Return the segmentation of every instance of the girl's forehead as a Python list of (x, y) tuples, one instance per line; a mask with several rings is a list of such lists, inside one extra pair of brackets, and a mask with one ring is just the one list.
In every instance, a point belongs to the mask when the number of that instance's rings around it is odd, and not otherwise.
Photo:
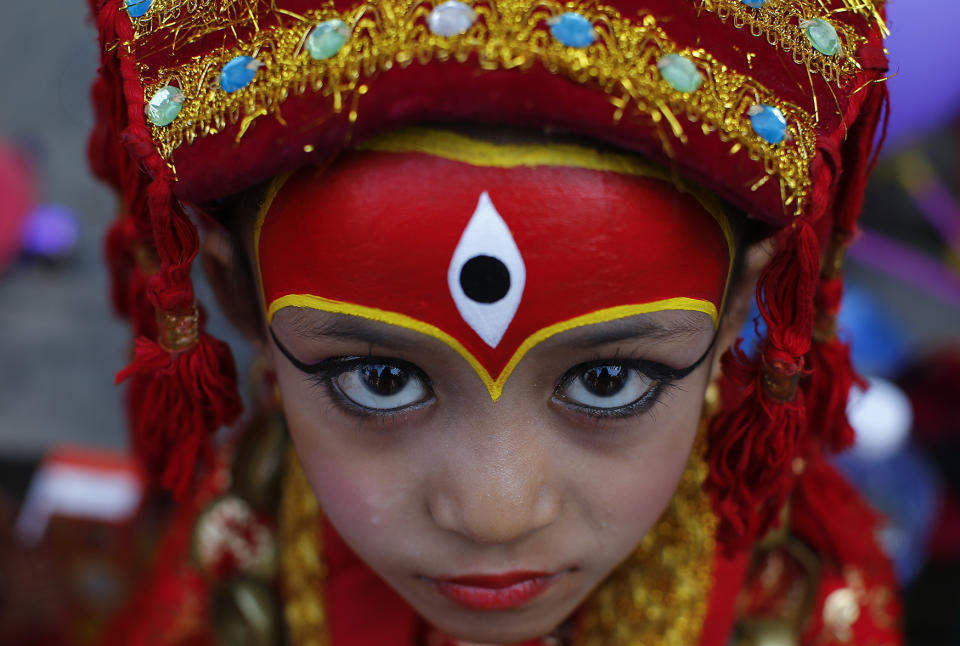
[(432, 336), (452, 347), (473, 365), (496, 400), (507, 377), (527, 351), (556, 334), (588, 325), (667, 310), (701, 312), (717, 322), (734, 254), (727, 219), (708, 197), (669, 182), (663, 172), (636, 159), (569, 145), (518, 144), (495, 145), (455, 135), (420, 131), (385, 139), (348, 154), (323, 173), (307, 169), (273, 183), (256, 228), (256, 252), (268, 318), (286, 306), (305, 307), (390, 324)]

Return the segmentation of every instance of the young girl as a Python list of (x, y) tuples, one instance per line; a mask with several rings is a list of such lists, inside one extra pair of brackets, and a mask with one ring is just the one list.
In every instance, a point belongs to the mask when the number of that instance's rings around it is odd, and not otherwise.
[[(94, 97), (100, 118), (90, 149), (95, 169), (122, 192), (124, 212), (107, 239), (116, 303), (138, 336), (127, 379), (134, 448), (181, 504), (146, 585), (114, 627), (110, 639), (122, 644), (556, 644), (897, 643), (896, 606), (888, 564), (873, 542), (876, 520), (824, 459), (851, 441), (843, 407), (853, 375), (835, 329), (843, 250), (853, 235), (884, 91), (881, 12), (872, 2), (703, 0), (590, 3), (388, 0), (374, 4), (244, 0), (201, 2), (109, 0), (95, 4), (105, 57)], [(229, 349), (205, 332), (188, 272), (200, 240), (189, 216), (209, 229), (202, 252), (221, 305), (262, 355), (261, 403), (234, 441), (213, 449), (209, 434), (237, 420), (240, 407)], [(736, 338), (754, 293), (767, 331), (759, 348), (740, 348)]]

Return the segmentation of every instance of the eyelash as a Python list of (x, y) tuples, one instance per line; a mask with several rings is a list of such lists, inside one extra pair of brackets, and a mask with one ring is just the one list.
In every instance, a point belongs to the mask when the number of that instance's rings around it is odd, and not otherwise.
[(419, 409), (432, 400), (400, 409), (380, 411), (356, 404), (340, 391), (335, 382), (336, 378), (351, 370), (366, 364), (384, 364), (397, 367), (420, 379), (429, 392), (433, 392), (433, 385), (428, 375), (414, 364), (398, 359), (368, 355), (358, 356), (348, 356), (332, 357), (313, 364), (298, 366), (305, 375), (311, 386), (321, 389), (323, 393), (331, 398), (332, 402), (343, 410), (360, 418), (372, 420), (400, 422), (402, 417)]
[[(638, 359), (613, 358), (615, 359), (600, 359), (576, 365), (561, 377), (554, 389), (556, 401), (569, 408), (597, 420), (616, 419), (623, 419), (649, 412), (655, 405), (663, 400), (663, 395), (680, 386), (676, 382), (682, 379), (689, 374), (689, 369), (677, 370), (659, 363)], [(643, 396), (627, 405), (615, 408), (602, 408), (580, 405), (572, 402), (561, 397), (561, 390), (592, 368), (617, 365), (629, 370), (635, 370), (652, 381), (654, 383)]]
[[(663, 399), (663, 395), (677, 387), (676, 381), (686, 376), (686, 370), (679, 371), (655, 362), (635, 359), (599, 359), (572, 367), (557, 383), (554, 389), (556, 400), (571, 409), (596, 420), (624, 419), (648, 412)], [(420, 379), (428, 390), (433, 391), (433, 385), (428, 376), (414, 364), (400, 360), (369, 355), (334, 357), (309, 365), (305, 371), (307, 380), (311, 385), (322, 389), (323, 394), (330, 397), (331, 402), (342, 410), (365, 421), (399, 424), (409, 414), (429, 404), (432, 400), (410, 407), (381, 411), (358, 405), (341, 392), (335, 382), (338, 377), (349, 371), (365, 364), (380, 363), (397, 366)], [(628, 370), (635, 370), (654, 382), (645, 395), (630, 404), (616, 408), (600, 408), (580, 405), (564, 400), (560, 395), (563, 388), (591, 368), (618, 364)]]

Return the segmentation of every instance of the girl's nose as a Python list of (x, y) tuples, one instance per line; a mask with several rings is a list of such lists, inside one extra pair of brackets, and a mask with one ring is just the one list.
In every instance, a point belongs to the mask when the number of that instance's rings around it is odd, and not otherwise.
[(428, 500), (429, 510), (435, 523), (442, 528), (460, 534), (474, 542), (485, 544), (510, 544), (549, 525), (559, 517), (562, 507), (562, 498), (551, 484), (548, 461), (534, 443), (522, 441), (522, 433), (508, 431), (503, 433), (492, 433), (456, 454), (434, 481)]

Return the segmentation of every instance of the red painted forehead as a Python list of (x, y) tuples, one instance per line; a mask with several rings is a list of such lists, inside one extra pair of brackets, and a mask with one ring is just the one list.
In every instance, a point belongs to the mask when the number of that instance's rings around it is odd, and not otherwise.
[(258, 223), (257, 252), (268, 317), (288, 305), (356, 315), (395, 324), (442, 339), (469, 360), (496, 398), (509, 372), (530, 347), (564, 329), (647, 312), (673, 309), (705, 312), (717, 320), (729, 272), (732, 247), (726, 220), (704, 197), (682, 191), (636, 160), (568, 146), (519, 145), (499, 146), (442, 133), (387, 139), (364, 150), (347, 153), (325, 172), (305, 168), (274, 187)]

